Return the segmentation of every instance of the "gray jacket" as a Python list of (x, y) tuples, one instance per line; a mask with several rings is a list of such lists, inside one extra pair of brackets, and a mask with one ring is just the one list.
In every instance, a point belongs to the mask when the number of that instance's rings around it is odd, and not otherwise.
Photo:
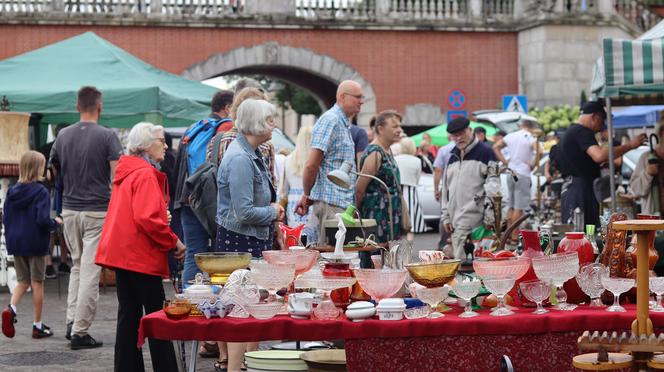
[(252, 148), (244, 135), (238, 134), (237, 138), (229, 146), (219, 167), (217, 179), (217, 209), (216, 222), (228, 230), (241, 234), (255, 237), (262, 240), (270, 240), (269, 231), (271, 226), (277, 215), (276, 209), (269, 204), (276, 200), (276, 192), (263, 158)]
[(442, 213), (441, 218), (444, 224), (450, 223), (455, 228), (470, 230), (481, 225), (484, 217), (484, 207), (476, 202), (477, 197), (484, 201), (484, 185), (487, 174), (487, 166), (490, 161), (497, 161), (495, 154), (491, 148), (475, 139), (466, 147), (463, 159), (460, 150), (455, 146), (452, 151), (443, 176), (444, 192), (442, 196)]
[(646, 172), (648, 159), (651, 152), (647, 151), (640, 156), (635, 169), (630, 178), (630, 187), (635, 197), (641, 198), (641, 209), (643, 214), (657, 214), (660, 212), (657, 207), (659, 203), (654, 196), (652, 192), (652, 186), (654, 177), (650, 175)]

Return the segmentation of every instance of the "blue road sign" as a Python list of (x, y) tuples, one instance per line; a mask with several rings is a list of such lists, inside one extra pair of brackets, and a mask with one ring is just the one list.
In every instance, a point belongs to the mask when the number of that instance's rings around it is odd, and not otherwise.
[(464, 92), (459, 89), (454, 89), (449, 92), (448, 97), (448, 101), (447, 99), (448, 104), (452, 109), (459, 110), (464, 108), (466, 104), (466, 98)]
[(523, 95), (504, 95), (502, 98), (502, 107), (503, 111), (509, 111), (527, 113), (528, 108), (527, 105), (527, 96)]
[(455, 118), (460, 117), (468, 117), (468, 112), (464, 110), (449, 110), (447, 113), (447, 121), (448, 123)]

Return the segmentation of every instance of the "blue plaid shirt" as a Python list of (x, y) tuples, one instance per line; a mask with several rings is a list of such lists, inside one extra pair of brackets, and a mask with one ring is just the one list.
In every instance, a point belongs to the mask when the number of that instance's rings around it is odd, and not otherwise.
[(311, 147), (322, 151), (324, 155), (317, 177), (310, 196), (312, 200), (321, 201), (337, 207), (344, 208), (353, 203), (356, 176), (351, 174), (351, 188), (345, 189), (334, 184), (327, 179), (327, 174), (333, 170), (339, 169), (345, 161), (352, 163), (352, 170), (356, 171), (355, 149), (350, 130), (350, 124), (344, 112), (336, 104), (318, 119), (313, 128), (312, 134)]

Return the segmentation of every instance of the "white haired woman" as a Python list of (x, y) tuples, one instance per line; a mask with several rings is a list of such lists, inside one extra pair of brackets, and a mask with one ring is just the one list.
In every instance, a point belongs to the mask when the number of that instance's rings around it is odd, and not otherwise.
[[(276, 202), (276, 189), (273, 183), (271, 173), (261, 152), (258, 147), (271, 139), (277, 113), (273, 105), (263, 100), (248, 99), (241, 103), (238, 109), (235, 124), (239, 132), (236, 139), (231, 143), (225, 153), (219, 168), (217, 177), (218, 195), (217, 213), (216, 220), (217, 224), (216, 251), (235, 252), (249, 252), (255, 257), (261, 257), (262, 251), (271, 249), (274, 235), (274, 222), (284, 220), (284, 208)], [(244, 353), (247, 347), (247, 343), (228, 343), (228, 372), (240, 372)]]
[(311, 209), (306, 215), (302, 216), (294, 212), (297, 204), (304, 192), (303, 185), (303, 173), (305, 164), (309, 153), (313, 127), (309, 125), (300, 128), (296, 141), (296, 145), (294, 151), (287, 156), (284, 166), (284, 173), (281, 178), (280, 199), (287, 199), (286, 220), (289, 227), (296, 227), (302, 224), (306, 224), (301, 235), (306, 236), (306, 242), (318, 242), (317, 229), (318, 223), (313, 215)]
[(423, 217), (422, 208), (417, 190), (422, 171), (422, 164), (421, 159), (416, 156), (417, 149), (413, 140), (407, 137), (400, 140), (400, 154), (394, 157), (398, 166), (400, 175), (400, 180), (404, 198), (408, 205), (411, 222), (411, 229), (407, 234), (407, 240), (414, 241), (414, 233), (421, 233), (426, 231), (426, 227)]
[[(115, 371), (144, 371), (142, 351), (136, 347), (140, 320), (142, 315), (161, 310), (165, 296), (161, 278), (169, 277), (168, 252), (174, 249), (176, 258), (182, 259), (186, 248), (169, 226), (167, 176), (159, 170), (159, 163), (164, 159), (166, 147), (163, 127), (147, 123), (138, 123), (131, 130), (128, 136), (127, 155), (120, 157), (115, 173), (111, 197), (95, 260), (97, 264), (114, 270), (116, 274), (117, 297), (119, 301), (114, 363)], [(172, 344), (167, 341), (149, 339), (149, 345), (153, 369), (159, 371), (177, 371), (176, 357)]]

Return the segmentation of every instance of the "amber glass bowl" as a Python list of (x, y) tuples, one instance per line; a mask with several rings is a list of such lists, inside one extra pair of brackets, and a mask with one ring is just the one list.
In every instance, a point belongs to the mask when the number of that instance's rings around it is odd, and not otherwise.
[(204, 253), (198, 253), (194, 255), (195, 261), (199, 269), (209, 274), (211, 283), (214, 284), (225, 284), (228, 278), (232, 272), (238, 269), (242, 269), (248, 267), (252, 257), (251, 253), (237, 252), (206, 252)]
[(192, 304), (188, 301), (183, 299), (176, 299), (174, 300), (165, 300), (164, 302), (163, 309), (166, 315), (170, 319), (178, 320), (188, 317), (190, 313), (192, 308)]
[(440, 287), (450, 282), (455, 276), (460, 264), (460, 260), (456, 259), (452, 260), (443, 260), (442, 262), (434, 263), (414, 263), (405, 265), (412, 279), (419, 284), (429, 288)]

